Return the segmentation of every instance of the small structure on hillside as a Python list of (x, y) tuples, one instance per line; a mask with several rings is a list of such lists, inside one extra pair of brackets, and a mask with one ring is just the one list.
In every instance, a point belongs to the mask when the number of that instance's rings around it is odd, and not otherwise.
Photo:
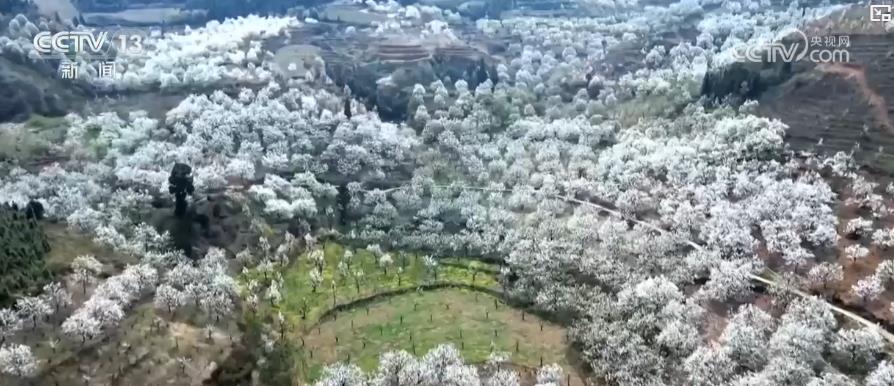
[(284, 77), (292, 79), (304, 79), (309, 76), (313, 78), (325, 72), (325, 62), (322, 57), (323, 50), (319, 47), (307, 44), (296, 44), (283, 47), (276, 52), (274, 56), (274, 61), (279, 71)]

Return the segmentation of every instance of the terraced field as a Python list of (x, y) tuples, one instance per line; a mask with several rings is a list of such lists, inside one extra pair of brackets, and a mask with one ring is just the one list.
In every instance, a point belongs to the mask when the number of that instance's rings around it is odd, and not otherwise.
[[(853, 151), (857, 160), (883, 174), (894, 174), (894, 125), (891, 120), (894, 115), (894, 57), (891, 50), (894, 40), (890, 35), (864, 31), (858, 33), (848, 30), (839, 31), (842, 26), (825, 28), (816, 34), (849, 36), (849, 62), (817, 65), (762, 96), (759, 110), (761, 114), (780, 119), (791, 127), (788, 132), (790, 142), (795, 149), (822, 152), (830, 155), (840, 151), (848, 152)], [(845, 19), (837, 24), (848, 25)]]

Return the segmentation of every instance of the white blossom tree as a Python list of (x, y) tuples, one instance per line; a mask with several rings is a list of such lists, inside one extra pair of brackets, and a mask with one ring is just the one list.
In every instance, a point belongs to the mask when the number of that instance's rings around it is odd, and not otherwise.
[(87, 286), (96, 282), (96, 275), (102, 271), (102, 265), (95, 257), (88, 255), (82, 255), (76, 257), (71, 264), (74, 280), (82, 286), (82, 291), (86, 293)]
[(810, 284), (813, 288), (817, 288), (823, 291), (827, 290), (830, 287), (834, 286), (843, 280), (843, 268), (838, 264), (829, 262), (825, 262), (816, 265), (809, 270), (807, 276)]
[(884, 289), (881, 282), (877, 276), (873, 275), (860, 280), (855, 283), (852, 288), (852, 292), (865, 304), (877, 299)]
[(884, 348), (884, 343), (882, 338), (875, 329), (867, 328), (860, 328), (862, 329), (839, 330), (835, 337), (831, 343), (831, 353), (833, 357), (841, 367), (862, 372), (868, 371), (874, 367)]
[(883, 249), (887, 249), (894, 246), (894, 228), (888, 228), (886, 229), (876, 229), (872, 234), (872, 244), (877, 246)]
[(4, 373), (20, 378), (29, 378), (35, 375), (38, 367), (38, 359), (33, 355), (30, 347), (25, 345), (16, 344), (0, 346), (0, 369)]
[(725, 350), (706, 347), (699, 347), (684, 361), (684, 369), (687, 375), (687, 380), (694, 385), (714, 385), (723, 383), (730, 379), (734, 372), (734, 363)]
[(323, 281), (322, 275), (319, 270), (315, 269), (311, 269), (309, 272), (309, 277), (310, 283), (312, 287), (312, 292), (315, 293)]
[(8, 308), (0, 309), (0, 345), (12, 336), (22, 328), (22, 321), (19, 315), (15, 310)]
[(17, 299), (16, 303), (16, 307), (20, 315), (31, 322), (32, 329), (37, 327), (39, 320), (49, 315), (53, 312), (53, 308), (43, 297), (33, 296), (27, 296)]
[(769, 338), (775, 327), (773, 317), (757, 307), (748, 304), (740, 307), (737, 312), (731, 319), (722, 333), (720, 340), (728, 351), (728, 356), (741, 365), (754, 370), (759, 370), (766, 364), (769, 354), (767, 348)]
[(857, 261), (865, 258), (869, 255), (870, 251), (866, 248), (861, 245), (857, 244), (853, 244), (845, 247), (845, 254), (848, 259), (853, 263)]
[(387, 276), (388, 269), (392, 264), (393, 266), (394, 261), (390, 253), (384, 253), (379, 257), (378, 262), (379, 266), (383, 269), (383, 271)]
[(62, 322), (62, 332), (71, 337), (76, 338), (83, 344), (96, 337), (101, 333), (102, 323), (97, 319), (85, 312), (77, 312)]
[(514, 372), (506, 370), (501, 369), (494, 372), (484, 385), (489, 386), (520, 386), (518, 375)]
[(41, 296), (44, 300), (53, 310), (53, 314), (58, 315), (61, 310), (69, 307), (72, 303), (72, 298), (70, 293), (63, 287), (61, 283), (54, 282), (44, 286)]
[(364, 386), (368, 384), (362, 370), (355, 365), (349, 365), (339, 363), (325, 367), (319, 380), (313, 386)]
[(865, 378), (865, 386), (886, 386), (894, 384), (894, 366), (891, 362), (886, 360), (879, 363), (879, 365)]
[(171, 314), (186, 303), (186, 296), (179, 290), (168, 284), (163, 284), (157, 287), (155, 294), (154, 303), (156, 308), (163, 310)]

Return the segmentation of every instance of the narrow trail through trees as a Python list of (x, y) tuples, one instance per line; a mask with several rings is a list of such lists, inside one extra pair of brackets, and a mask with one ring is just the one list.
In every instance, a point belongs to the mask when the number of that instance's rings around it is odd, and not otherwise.
[(884, 127), (889, 133), (894, 134), (894, 125), (888, 112), (888, 106), (885, 98), (869, 84), (866, 75), (866, 70), (863, 66), (848, 65), (837, 63), (828, 63), (817, 67), (822, 72), (842, 76), (846, 79), (853, 81), (864, 98), (870, 107), (873, 116), (879, 125)]
[[(592, 207), (622, 219), (635, 223), (663, 234), (671, 234), (667, 230), (646, 221), (641, 220), (606, 206), (572, 197), (555, 194), (548, 194), (547, 197)], [(819, 299), (828, 305), (833, 312), (845, 318), (878, 332), (889, 344), (889, 349), (894, 347), (894, 335), (875, 323), (853, 312), (833, 304), (824, 299)], [(768, 286), (781, 288), (803, 298), (812, 297), (812, 295), (802, 290), (784, 285), (773, 279), (754, 274), (749, 274), (750, 279)], [(511, 193), (515, 190), (458, 185), (433, 185), (433, 187), (445, 189), (473, 190), (500, 193)], [(689, 239), (679, 238), (686, 244), (699, 251), (707, 251), (704, 246)], [(388, 192), (398, 190), (404, 187), (395, 187), (384, 191)], [(776, 273), (768, 269), (767, 271), (770, 276), (775, 276)]]

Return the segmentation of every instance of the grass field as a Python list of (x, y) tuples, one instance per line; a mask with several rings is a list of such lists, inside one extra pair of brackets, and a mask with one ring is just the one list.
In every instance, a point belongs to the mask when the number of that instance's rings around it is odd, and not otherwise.
[[(396, 349), (401, 349), (421, 355), (440, 343), (454, 343), (468, 362), (484, 362), (492, 351), (509, 352), (515, 364), (538, 367), (542, 354), (544, 363), (559, 363), (573, 373), (565, 357), (564, 330), (557, 326), (541, 322), (538, 318), (507, 306), (492, 295), (466, 289), (444, 288), (422, 291), (420, 285), (462, 285), (499, 292), (499, 285), (494, 274), (498, 267), (469, 259), (442, 259), (436, 270), (426, 266), (423, 256), (410, 253), (391, 252), (393, 263), (386, 268), (380, 266), (375, 254), (363, 249), (354, 250), (349, 270), (344, 263), (339, 270), (345, 250), (344, 246), (331, 242), (323, 245), (322, 282), (314, 287), (309, 272), (318, 268), (306, 252), (296, 257), (288, 266), (275, 268), (283, 277), (282, 299), (274, 304), (264, 303), (251, 318), (256, 321), (271, 320), (276, 313), (283, 313), (287, 326), (286, 339), (289, 343), (288, 362), (296, 381), (300, 383), (314, 380), (326, 364), (349, 359), (367, 370), (376, 368), (379, 352)], [(242, 274), (239, 280), (244, 283), (253, 280), (266, 285), (276, 274), (255, 269)], [(345, 307), (339, 312), (327, 315), (334, 307)], [(383, 294), (392, 295), (375, 298)]]
[[(283, 278), (282, 301), (274, 308), (283, 313), (288, 320), (292, 331), (301, 333), (309, 326), (314, 325), (321, 315), (336, 305), (349, 303), (358, 299), (367, 298), (386, 291), (415, 288), (422, 284), (448, 283), (473, 285), (498, 290), (498, 284), (495, 278), (485, 271), (493, 268), (481, 263), (460, 259), (445, 260), (456, 265), (440, 264), (436, 274), (425, 267), (422, 256), (411, 254), (401, 254), (393, 253), (394, 264), (387, 269), (381, 268), (373, 254), (363, 249), (355, 250), (349, 274), (345, 275), (339, 272), (338, 264), (344, 254), (345, 247), (335, 243), (326, 243), (323, 247), (325, 261), (322, 276), (322, 284), (314, 288), (308, 273), (315, 268), (306, 253), (301, 255), (289, 266), (282, 270)], [(242, 281), (253, 279), (264, 282), (265, 273), (255, 270), (243, 275)]]
[(513, 363), (529, 367), (538, 367), (542, 356), (544, 363), (558, 363), (571, 373), (571, 367), (565, 357), (564, 331), (561, 327), (544, 322), (535, 316), (512, 308), (492, 296), (461, 289), (441, 289), (402, 295), (339, 313), (309, 332), (304, 339), (306, 351), (314, 351), (312, 359), (306, 354), (309, 379), (315, 378), (327, 363), (350, 360), (368, 371), (376, 368), (381, 351), (402, 350), (421, 355), (439, 344), (451, 343), (459, 348), (467, 362), (480, 363), (485, 362), (492, 351), (510, 353)]

